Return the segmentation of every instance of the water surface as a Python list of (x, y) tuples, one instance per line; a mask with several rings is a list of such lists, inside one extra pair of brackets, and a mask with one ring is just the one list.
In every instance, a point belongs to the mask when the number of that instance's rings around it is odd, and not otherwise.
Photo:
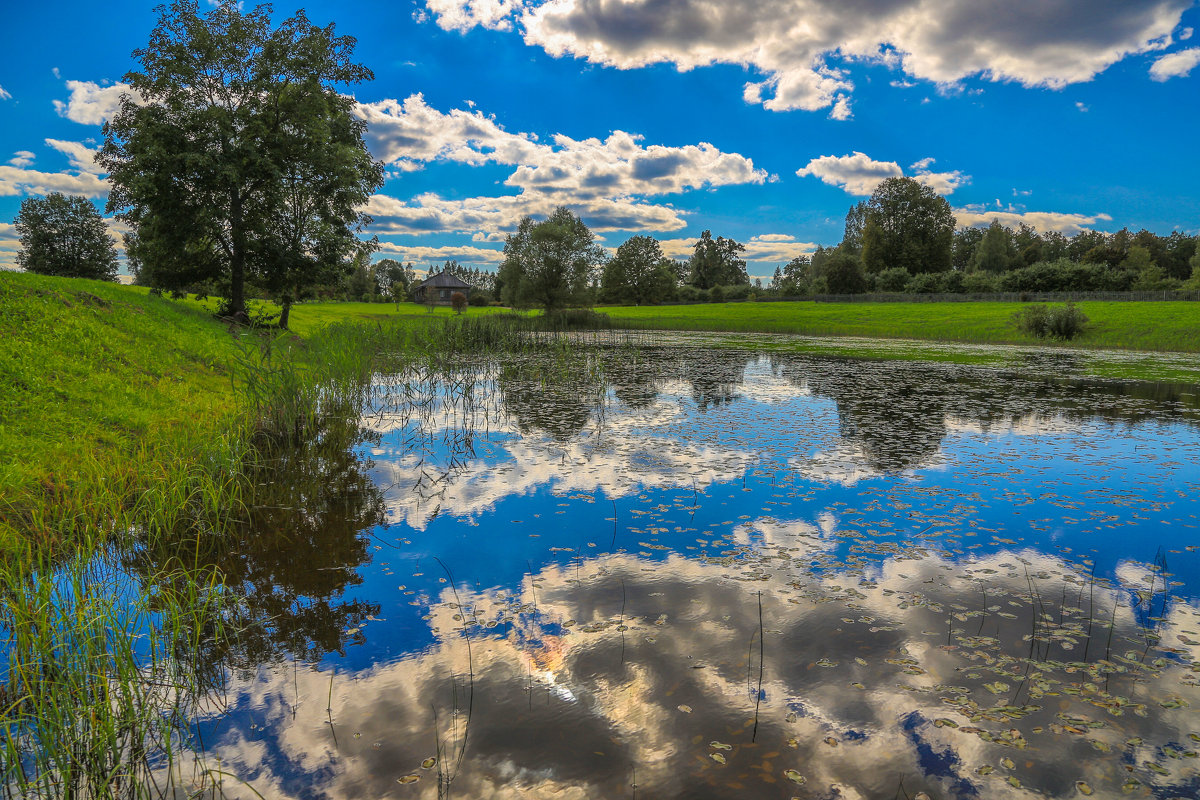
[(210, 655), (226, 676), (222, 693), (197, 726), (205, 758), (229, 775), (223, 786), (230, 795), (301, 798), (518, 797), (767, 798), (1200, 796), (1200, 527), (1200, 405), (1192, 388), (1072, 379), (1070, 362), (1021, 373), (922, 363), (873, 362), (681, 347), (560, 352), (381, 377), (353, 445), (293, 458), (278, 474), (282, 497), (256, 510), (243, 546), (212, 554), (240, 598), (232, 614), (245, 634)]

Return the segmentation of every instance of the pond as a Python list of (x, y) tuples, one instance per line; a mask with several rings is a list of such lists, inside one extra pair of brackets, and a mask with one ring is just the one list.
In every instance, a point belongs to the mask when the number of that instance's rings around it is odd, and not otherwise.
[(211, 556), (231, 583), (238, 640), (210, 655), (224, 675), (222, 689), (194, 728), (207, 762), (219, 764), (229, 796), (317, 798), (588, 798), (1197, 797), (1200, 790), (1200, 408), (1195, 389), (1072, 378), (1070, 364), (1018, 373), (950, 365), (837, 359), (682, 346), (574, 349), (381, 376), (349, 446), (279, 465), (280, 496), (257, 509), (242, 546)]

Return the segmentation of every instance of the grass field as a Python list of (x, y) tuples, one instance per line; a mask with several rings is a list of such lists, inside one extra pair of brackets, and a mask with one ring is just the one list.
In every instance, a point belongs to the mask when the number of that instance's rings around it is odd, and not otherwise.
[[(801, 302), (761, 302), (631, 307), (600, 307), (617, 325), (649, 329), (779, 333), (819, 336), (920, 339), (951, 342), (1055, 345), (1018, 331), (1011, 320), (1021, 303), (880, 303), (844, 304)], [(1200, 353), (1200, 304), (1188, 302), (1086, 302), (1078, 304), (1091, 321), (1083, 336), (1062, 346), (1069, 347)]]

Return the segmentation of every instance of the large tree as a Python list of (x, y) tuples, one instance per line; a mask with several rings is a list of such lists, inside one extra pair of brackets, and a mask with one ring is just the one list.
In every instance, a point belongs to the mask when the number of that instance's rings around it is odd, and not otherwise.
[(971, 266), (973, 270), (994, 273), (1001, 273), (1012, 267), (1015, 258), (1013, 237), (1010, 231), (994, 219), (984, 234), (975, 250)]
[(905, 268), (912, 274), (948, 271), (951, 267), (951, 250), (955, 227), (955, 217), (948, 202), (929, 188), (910, 178), (888, 178), (878, 186), (868, 202), (862, 237), (862, 260), (867, 271), (874, 274), (890, 268)]
[(549, 311), (585, 302), (592, 279), (604, 256), (603, 249), (595, 243), (593, 234), (582, 220), (565, 207), (560, 207), (544, 222), (536, 223), (529, 217), (522, 218), (517, 231), (506, 238), (503, 261), (497, 281), (501, 284), (503, 301), (510, 306), (521, 308), (540, 307)]
[(665, 257), (657, 240), (648, 236), (634, 236), (618, 247), (614, 256), (604, 267), (601, 284), (603, 290), (614, 297), (634, 302), (638, 305), (660, 302), (670, 296), (676, 287), (677, 278), (673, 261)]
[(746, 262), (740, 256), (745, 250), (745, 246), (735, 240), (722, 237), (712, 238), (711, 231), (705, 230), (695, 245), (693, 254), (688, 263), (688, 283), (700, 289), (709, 289), (714, 286), (723, 285), (746, 285), (750, 283), (746, 268)]
[(352, 61), (354, 39), (311, 24), (302, 12), (273, 28), (267, 5), (244, 13), (234, 0), (226, 0), (204, 15), (194, 1), (179, 0), (163, 10), (147, 46), (133, 53), (141, 68), (124, 76), (131, 89), (104, 130), (105, 142), (97, 160), (108, 171), (113, 188), (108, 207), (135, 228), (136, 256), (152, 286), (178, 290), (198, 281), (213, 281), (228, 293), (228, 312), (244, 318), (246, 278), (255, 276), (282, 299), (297, 297), (300, 289), (325, 279), (363, 247), (352, 233), (368, 220), (357, 209), (382, 181), (382, 167), (370, 159), (362, 138), (364, 124), (349, 116), (353, 101), (340, 89), (374, 77), (368, 69)]
[(29, 198), (23, 201), (14, 223), (22, 247), (17, 256), (17, 264), (27, 271), (49, 275), (115, 281), (117, 270), (117, 256), (103, 219), (90, 201), (83, 197), (52, 193), (43, 198)]

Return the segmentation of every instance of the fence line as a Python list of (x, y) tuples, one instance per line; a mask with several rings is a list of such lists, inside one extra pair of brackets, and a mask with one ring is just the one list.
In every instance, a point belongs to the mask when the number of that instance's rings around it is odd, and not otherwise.
[(1021, 292), (987, 293), (930, 293), (926, 294), (900, 293), (830, 294), (814, 295), (811, 299), (816, 302), (852, 303), (875, 302), (967, 302), (971, 301), (1012, 302), (1148, 301), (1200, 301), (1200, 292), (1196, 291), (1056, 292), (1025, 291)]

